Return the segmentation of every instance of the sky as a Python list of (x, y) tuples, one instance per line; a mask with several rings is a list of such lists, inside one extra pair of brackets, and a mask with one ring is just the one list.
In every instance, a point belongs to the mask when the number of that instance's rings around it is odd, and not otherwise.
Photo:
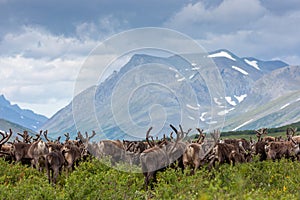
[(73, 100), (74, 83), (82, 65), (89, 53), (100, 43), (113, 35), (130, 29), (146, 27), (161, 27), (175, 30), (187, 35), (195, 40), (209, 52), (219, 49), (227, 49), (241, 57), (254, 57), (261, 60), (281, 60), (291, 65), (300, 65), (300, 2), (296, 0), (194, 0), (187, 1), (175, 0), (153, 0), (149, 1), (143, 0), (92, 0), (88, 1), (70, 0), (0, 0), (0, 94), (4, 94), (7, 99), (23, 108), (30, 109), (40, 114), (50, 117)]

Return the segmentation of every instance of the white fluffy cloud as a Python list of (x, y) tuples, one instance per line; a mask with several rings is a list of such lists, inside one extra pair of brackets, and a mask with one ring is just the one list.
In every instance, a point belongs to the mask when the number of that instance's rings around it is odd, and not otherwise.
[[(4, 94), (9, 100), (25, 108), (31, 109), (39, 113), (46, 115), (50, 117), (61, 108), (65, 106), (71, 101), (74, 94), (74, 86), (79, 73), (82, 66), (92, 50), (101, 42), (101, 39), (113, 34), (122, 25), (114, 18), (109, 16), (103, 18), (96, 24), (92, 22), (86, 22), (75, 25), (76, 31), (73, 37), (62, 35), (56, 35), (42, 27), (36, 26), (24, 26), (16, 32), (8, 33), (3, 36), (0, 41), (0, 65), (1, 69), (0, 73), (1, 81), (0, 94)], [(97, 65), (101, 66), (101, 60), (97, 59)], [(96, 75), (92, 72), (92, 76)]]
[[(59, 58), (52, 60), (41, 58), (39, 59), (27, 58), (20, 55), (5, 57), (0, 57), (0, 64), (1, 68), (0, 75), (2, 77), (0, 93), (5, 94), (6, 97), (13, 102), (25, 107), (50, 116), (58, 109), (66, 105), (65, 102), (70, 101), (73, 94), (73, 85), (83, 60), (83, 57), (75, 59), (63, 59)], [(49, 109), (40, 110), (36, 107), (46, 107)], [(31, 104), (36, 104), (32, 107), (26, 107)], [(52, 107), (54, 103), (56, 107)]]
[(6, 34), (2, 39), (0, 46), (1, 55), (0, 60), (1, 72), (0, 70), (1, 84), (0, 93), (5, 94), (6, 97), (14, 103), (16, 103), (25, 108), (33, 109), (37, 112), (50, 116), (62, 107), (66, 105), (66, 102), (70, 102), (73, 94), (73, 86), (76, 78), (81, 66), (89, 52), (96, 46), (98, 42), (91, 40), (82, 41), (76, 38), (66, 37), (62, 35), (55, 35), (40, 28), (28, 27), (23, 27), (22, 32), (18, 34), (14, 33)]

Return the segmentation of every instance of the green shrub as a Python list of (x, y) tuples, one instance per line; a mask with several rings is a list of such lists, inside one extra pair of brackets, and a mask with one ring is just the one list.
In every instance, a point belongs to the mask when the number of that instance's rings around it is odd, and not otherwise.
[[(140, 173), (131, 173), (109, 167), (107, 163), (94, 159), (88, 162), (82, 162), (68, 177), (64, 172), (60, 175), (56, 187), (49, 184), (45, 172), (39, 172), (35, 169), (18, 164), (10, 164), (0, 159), (0, 199), (108, 199), (300, 199), (300, 193), (299, 189), (300, 181), (300, 162), (294, 162), (284, 159), (275, 162), (269, 161), (260, 162), (256, 160), (250, 163), (239, 164), (232, 166), (226, 164), (210, 171), (203, 169), (196, 171), (195, 175), (190, 176), (188, 170), (183, 174), (180, 170), (168, 169), (163, 172), (158, 172), (157, 177), (158, 182), (155, 185), (153, 190), (144, 191), (144, 176)], [(127, 169), (130, 167), (125, 165), (120, 165), (118, 169)]]

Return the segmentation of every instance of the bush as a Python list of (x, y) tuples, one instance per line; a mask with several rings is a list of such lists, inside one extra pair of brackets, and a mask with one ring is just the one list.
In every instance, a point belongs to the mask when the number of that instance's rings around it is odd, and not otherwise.
[[(195, 175), (190, 176), (188, 170), (183, 174), (180, 170), (168, 169), (163, 172), (158, 172), (157, 177), (158, 181), (153, 190), (144, 191), (144, 176), (140, 173), (130, 173), (112, 168), (96, 159), (81, 163), (67, 178), (64, 172), (61, 175), (56, 186), (48, 184), (46, 173), (39, 172), (35, 169), (17, 164), (10, 164), (0, 159), (0, 199), (149, 199), (147, 198), (156, 199), (300, 199), (300, 193), (299, 189), (300, 179), (300, 163), (284, 159), (274, 162), (270, 161), (246, 163), (233, 166), (226, 164), (210, 171), (203, 169), (196, 171)], [(118, 167), (128, 169), (127, 165), (121, 165)]]

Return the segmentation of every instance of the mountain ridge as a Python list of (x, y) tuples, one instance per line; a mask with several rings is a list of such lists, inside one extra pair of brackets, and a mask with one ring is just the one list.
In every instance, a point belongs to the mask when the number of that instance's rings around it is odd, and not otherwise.
[(1, 118), (20, 125), (29, 129), (36, 130), (42, 126), (48, 119), (48, 118), (40, 114), (38, 114), (28, 109), (22, 109), (16, 104), (11, 104), (9, 100), (7, 100), (3, 94), (1, 95), (0, 96), (0, 118)]
[[(244, 57), (240, 58), (227, 50), (221, 49), (208, 54), (217, 66), (224, 83), (225, 97), (220, 97), (211, 99), (209, 95), (209, 89), (205, 84), (201, 74), (197, 73), (194, 66), (179, 57), (174, 56), (168, 57), (161, 57), (139, 54), (135, 55), (119, 70), (110, 75), (108, 79), (101, 83), (90, 92), (95, 96), (90, 98), (94, 98), (96, 103), (94, 111), (97, 115), (95, 119), (90, 118), (91, 113), (85, 113), (85, 96), (81, 94), (74, 98), (81, 99), (77, 106), (80, 114), (74, 122), (71, 115), (72, 111), (72, 102), (66, 107), (55, 114), (56, 119), (51, 118), (43, 127), (43, 129), (49, 129), (49, 133), (56, 134), (67, 131), (74, 134), (78, 131), (86, 131), (90, 132), (94, 129), (104, 132), (104, 138), (113, 139), (119, 139), (126, 138), (114, 120), (114, 114), (108, 108), (111, 102), (112, 92), (115, 86), (123, 75), (129, 72), (138, 72), (138, 66), (145, 65), (152, 63), (157, 63), (168, 66), (172, 66), (172, 70), (167, 73), (157, 71), (157, 75), (161, 76), (178, 85), (180, 91), (185, 91), (182, 81), (187, 81), (197, 93), (197, 99), (201, 105), (195, 105), (186, 104), (189, 115), (190, 121), (196, 120), (193, 113), (197, 112), (201, 115), (200, 120), (200, 124), (204, 129), (214, 124), (208, 111), (211, 105), (218, 106), (225, 106), (218, 103), (222, 101), (226, 102), (226, 108), (223, 112), (217, 113), (218, 117), (227, 117), (224, 126), (224, 130), (231, 130), (241, 125), (240, 129), (247, 128), (246, 124), (242, 126), (246, 121), (240, 121), (238, 117), (240, 113), (244, 112), (241, 106), (245, 106), (251, 110), (260, 110), (260, 105), (253, 104), (253, 102), (247, 103), (249, 100), (255, 101), (258, 93), (253, 91), (253, 85), (263, 77), (274, 71), (281, 69), (283, 70), (289, 67), (285, 62), (279, 61), (264, 61), (251, 57)], [(152, 98), (144, 91), (140, 89), (141, 95), (138, 100), (133, 102), (137, 105), (129, 110), (132, 118), (137, 124), (142, 125), (148, 124), (150, 119), (149, 114), (142, 111), (148, 106), (156, 100), (148, 102), (147, 98)], [(161, 96), (161, 100), (167, 112), (170, 113), (170, 119), (174, 124), (179, 123), (178, 117), (174, 111), (176, 107), (176, 101), (172, 101), (172, 94), (153, 93), (155, 87), (151, 86), (150, 92), (157, 97)], [(128, 82), (132, 85), (151, 79), (150, 75), (147, 74), (142, 77), (138, 76), (132, 76), (134, 81)], [(249, 97), (253, 92), (257, 95), (255, 97)], [(63, 128), (64, 123), (69, 124)], [(49, 127), (55, 127), (54, 131)], [(300, 115), (298, 110), (296, 116)], [(285, 91), (280, 95), (285, 95)], [(252, 127), (257, 126), (252, 123)], [(258, 120), (251, 120), (254, 122)], [(160, 73), (166, 73), (161, 75)]]

